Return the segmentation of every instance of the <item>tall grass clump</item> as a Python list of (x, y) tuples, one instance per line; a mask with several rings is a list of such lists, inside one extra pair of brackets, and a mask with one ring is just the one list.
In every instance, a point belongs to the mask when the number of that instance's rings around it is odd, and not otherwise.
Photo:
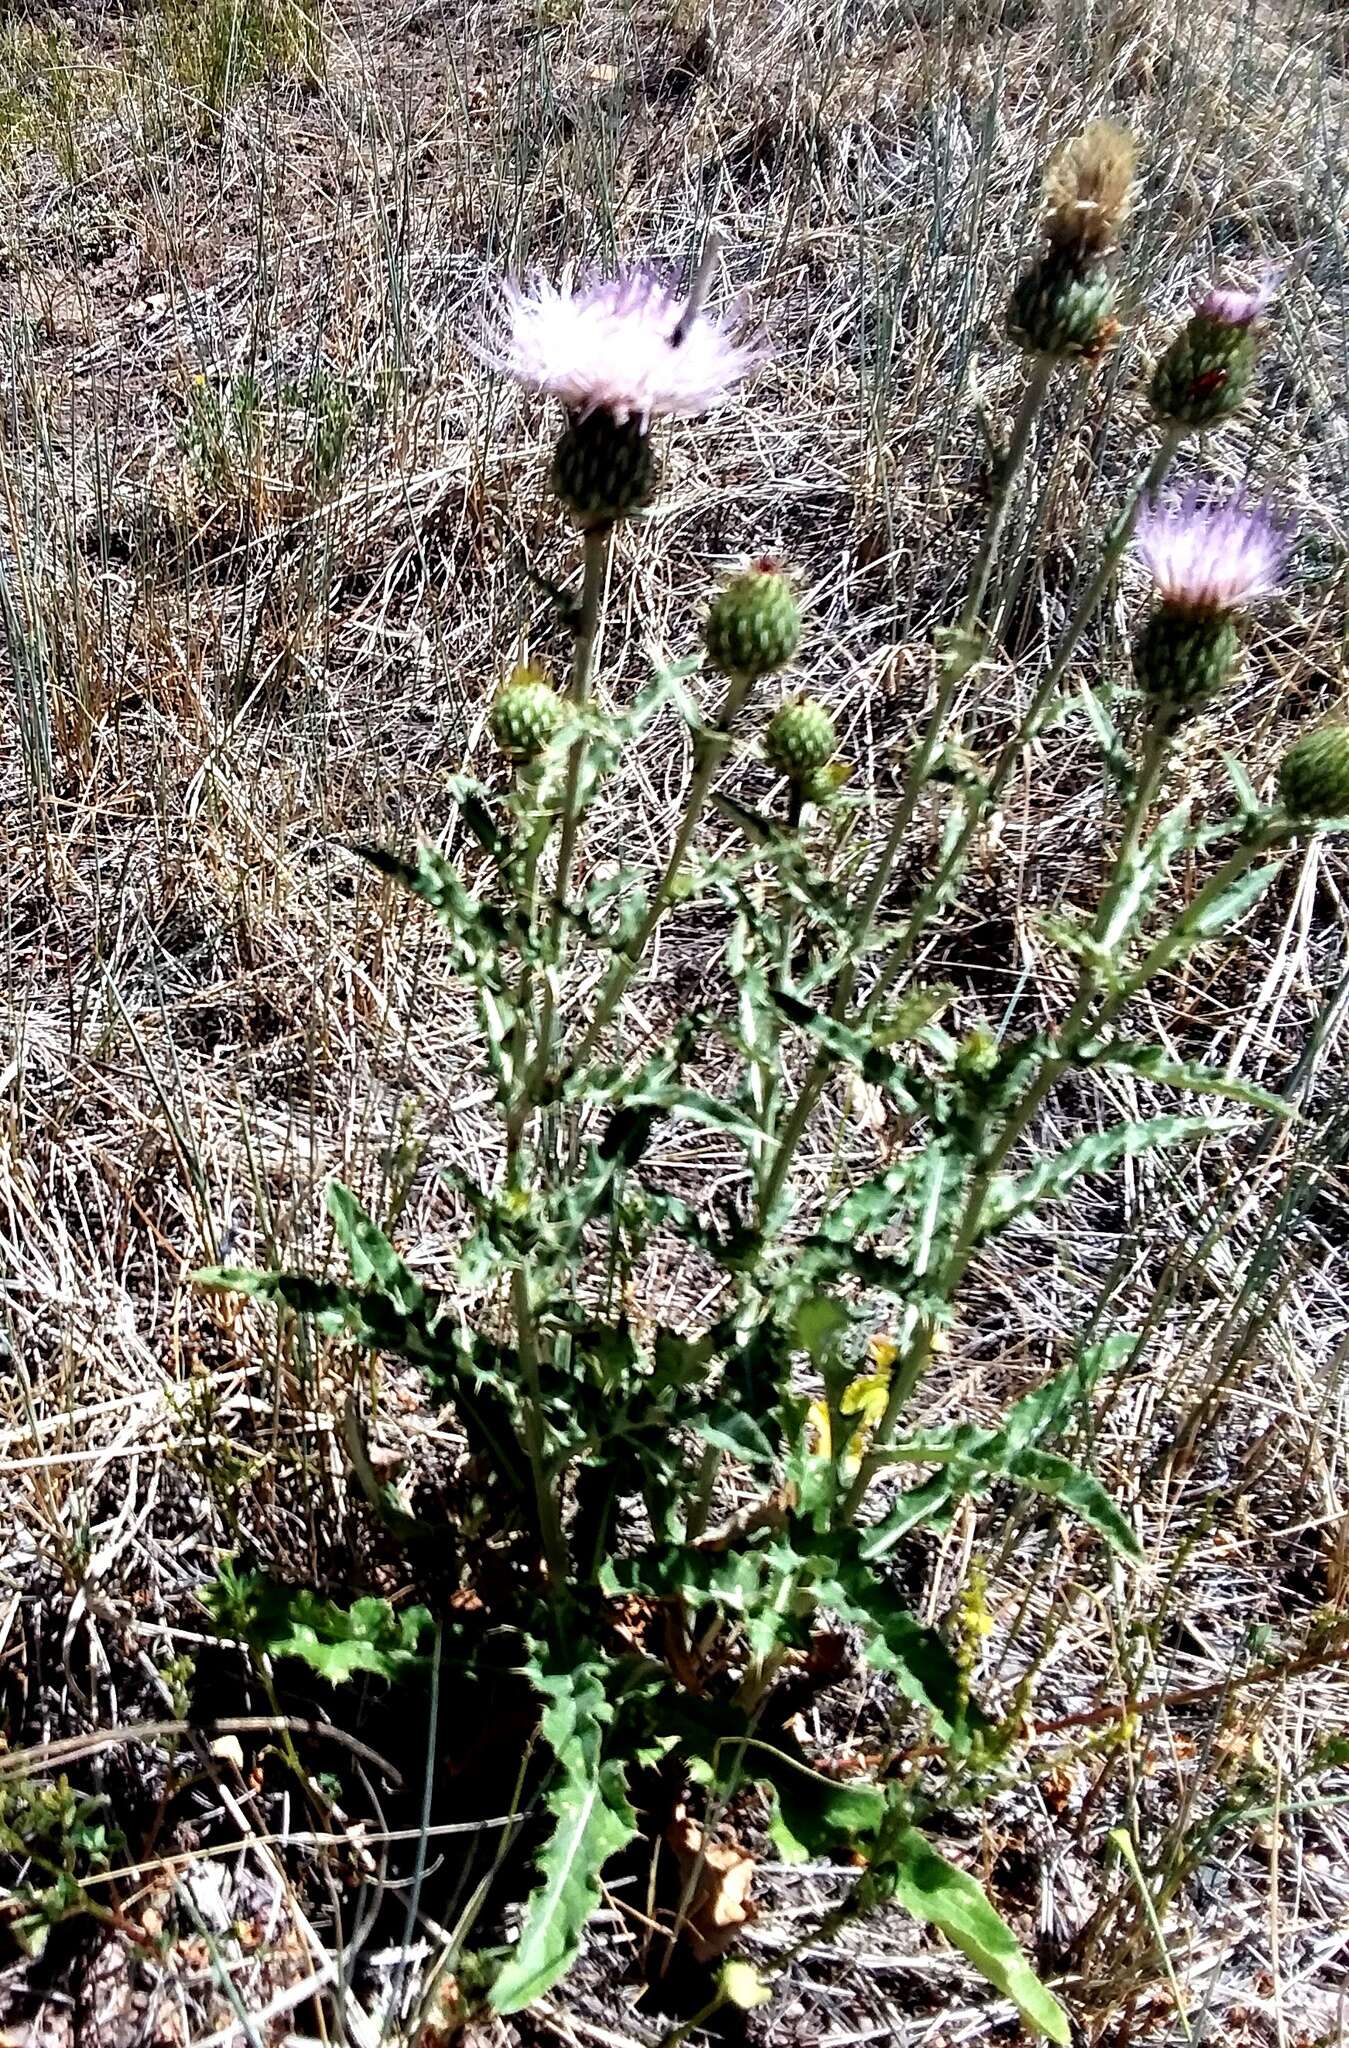
[(320, 0), (187, 0), (157, 0), (156, 30), (170, 76), (196, 104), (203, 127), (217, 126), (245, 90), (276, 73), (311, 73), (319, 67), (323, 50)]
[[(369, 1598), (346, 1609), (229, 1560), (206, 1596), (222, 1631), (250, 1646), (261, 1671), (290, 1656), (335, 1679), (362, 1670), (479, 1699), (488, 1683), (530, 1694), (528, 1753), (483, 1801), (520, 1800), (521, 1823), (461, 1916), (446, 1959), (469, 2003), (512, 2014), (542, 1998), (574, 1962), (608, 1876), (662, 1841), (675, 1870), (660, 1926), (710, 1968), (745, 1918), (703, 1913), (714, 1824), (731, 1802), (762, 1797), (782, 1856), (850, 1858), (848, 1891), (806, 1941), (893, 1901), (950, 1940), (1034, 2031), (1066, 2043), (1070, 2022), (981, 1885), (939, 1846), (945, 1821), (1033, 1775), (1023, 1731), (1044, 1643), (999, 1711), (980, 1698), (978, 1664), (992, 1590), (978, 1570), (943, 1625), (913, 1612), (895, 1566), (921, 1534), (950, 1530), (972, 1500), (1018, 1494), (1068, 1515), (1126, 1570), (1142, 1557), (1129, 1509), (1059, 1443), (1139, 1351), (1142, 1332), (1096, 1326), (995, 1423), (920, 1427), (916, 1399), (933, 1362), (982, 1312), (978, 1269), (989, 1247), (1124, 1163), (1207, 1145), (1240, 1149), (1253, 1119), (1284, 1116), (1288, 1103), (1236, 1073), (1199, 1064), (1148, 1028), (1148, 991), (1238, 928), (1275, 882), (1290, 846), (1349, 822), (1349, 739), (1331, 726), (1296, 741), (1270, 805), (1233, 761), (1227, 812), (1198, 814), (1173, 771), (1234, 679), (1252, 612), (1280, 590), (1294, 537), (1269, 503), (1166, 477), (1182, 443), (1226, 425), (1249, 395), (1274, 284), (1206, 290), (1153, 373), (1145, 440), (1092, 574), (996, 753), (978, 760), (959, 741), (959, 711), (983, 686), (1011, 517), (1041, 454), (1048, 400), (1075, 379), (1086, 402), (1117, 333), (1116, 266), (1135, 160), (1130, 137), (1094, 122), (1050, 160), (1040, 242), (1009, 289), (1006, 331), (1024, 366), (961, 603), (933, 648), (931, 708), (875, 816), (853, 794), (831, 715), (809, 690), (810, 608), (782, 560), (755, 556), (711, 595), (696, 641), (621, 706), (606, 692), (605, 630), (644, 515), (659, 502), (670, 422), (691, 433), (761, 367), (762, 349), (706, 310), (715, 250), (685, 291), (648, 271), (505, 287), (475, 349), (481, 364), (562, 408), (548, 484), (579, 552), (579, 595), (557, 594), (573, 647), (566, 675), (521, 662), (489, 712), (499, 772), (451, 784), (466, 851), (358, 849), (426, 917), (474, 1001), (497, 1138), (488, 1169), (445, 1174), (468, 1225), (452, 1265), (434, 1278), (412, 1271), (380, 1221), (338, 1182), (326, 1197), (347, 1273), (213, 1268), (202, 1283), (369, 1354), (376, 1402), (380, 1358), (411, 1362), (462, 1441), (473, 1511), (429, 1526), (379, 1482), (355, 1432), (359, 1482), (403, 1552), (417, 1604)], [(1089, 908), (1044, 919), (1047, 971), (1037, 1029), (989, 1016), (949, 1025), (950, 994), (921, 969), (1001, 796), (1078, 708), (1101, 763), (1102, 870)], [(799, 1717), (839, 1671), (839, 1631), (852, 1632), (919, 1735), (890, 1774), (841, 1780), (819, 1767)], [(607, 797), (658, 755), (686, 763), (679, 807), (655, 871), (588, 858), (588, 833)], [(1153, 586), (1132, 638), (1132, 683), (1109, 692), (1073, 659), (1130, 549)], [(677, 922), (698, 932), (704, 967), (672, 1022), (652, 1000), (662, 939)], [(1097, 1082), (1122, 1076), (1172, 1094), (1164, 1112), (1113, 1122)], [(733, 1960), (707, 1985), (707, 2010), (770, 1998), (766, 1977)], [(862, 1164), (851, 1120), (870, 1095), (897, 1135), (880, 1170)], [(1064, 1088), (1102, 1111), (1068, 1144), (1042, 1114)], [(676, 1272), (694, 1312), (653, 1315), (654, 1278)], [(927, 819), (940, 830), (928, 867), (899, 883)], [(533, 1862), (533, 1887), (513, 1923), (519, 1864)], [(833, 1144), (826, 1176), (809, 1165), (819, 1133)]]

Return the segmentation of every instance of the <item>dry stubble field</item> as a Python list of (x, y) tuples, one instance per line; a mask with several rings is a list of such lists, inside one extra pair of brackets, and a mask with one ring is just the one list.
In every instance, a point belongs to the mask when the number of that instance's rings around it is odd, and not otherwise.
[[(361, 1368), (341, 1349), (281, 1350), (264, 1322), (185, 1285), (199, 1264), (329, 1257), (320, 1192), (336, 1171), (388, 1219), (419, 1272), (447, 1261), (463, 1227), (437, 1168), (492, 1161), (466, 1006), (425, 935), (346, 849), (445, 834), (451, 769), (490, 766), (489, 694), (520, 652), (564, 658), (545, 579), (571, 579), (575, 555), (543, 492), (550, 421), (481, 371), (470, 344), (494, 272), (622, 255), (689, 265), (713, 221), (725, 241), (718, 285), (773, 342), (770, 366), (724, 414), (673, 433), (659, 513), (623, 537), (604, 689), (629, 694), (650, 647), (682, 653), (720, 569), (770, 548), (809, 590), (808, 676), (837, 715), (858, 787), (882, 810), (932, 692), (931, 631), (954, 614), (988, 490), (978, 410), (1004, 425), (1020, 372), (999, 331), (1049, 144), (1102, 110), (1141, 138), (1141, 193), (1127, 239), (1125, 330), (1106, 364), (1058, 387), (1016, 519), (995, 655), (968, 683), (958, 727), (975, 753), (1005, 736), (1143, 443), (1142, 377), (1199, 282), (1267, 257), (1290, 265), (1252, 408), (1188, 464), (1271, 488), (1302, 522), (1294, 585), (1260, 620), (1238, 690), (1186, 737), (1180, 782), (1216, 803), (1227, 752), (1263, 787), (1289, 736), (1343, 699), (1348, 501), (1345, 26), (1332, 7), (1158, 0), (788, 0), (289, 5), (82, 0), (58, 10), (12, 4), (0, 33), (0, 276), (6, 343), (0, 435), (0, 832), (6, 876), (0, 1020), (0, 1736), (6, 1820), (62, 1767), (123, 1837), (81, 1911), (25, 1955), (22, 1917), (46, 1878), (19, 1849), (2, 1866), (0, 2005), (6, 2041), (129, 2044), (327, 2038), (447, 2038), (451, 2016), (405, 1991), (437, 1949), (438, 1922), (402, 1926), (418, 1790), (385, 1813), (372, 1769), (361, 1841), (307, 1835), (232, 1716), (269, 1710), (215, 1647), (195, 1594), (225, 1547), (342, 1594), (403, 1584), (352, 1483), (344, 1420)], [(1297, 1121), (1112, 1183), (981, 1271), (979, 1305), (926, 1388), (932, 1419), (997, 1414), (1093, 1318), (1151, 1327), (1144, 1363), (1111, 1389), (1091, 1455), (1144, 1534), (1145, 1570), (1115, 1573), (1054, 1518), (967, 1516), (908, 1566), (924, 1613), (945, 1614), (979, 1556), (995, 1589), (986, 1683), (1007, 1684), (1028, 1616), (1050, 1640), (1034, 1721), (1054, 1767), (956, 1838), (1093, 2039), (1313, 2044), (1341, 2039), (1349, 1870), (1330, 1739), (1348, 1725), (1349, 1502), (1345, 1474), (1345, 893), (1340, 857), (1311, 841), (1230, 954), (1169, 984), (1151, 1023), (1169, 1042), (1298, 1096)], [(1009, 792), (927, 973), (997, 1020), (1054, 1000), (1040, 915), (1093, 889), (1103, 793), (1083, 724), (1068, 721)], [(748, 2036), (763, 2042), (984, 2041), (1007, 2031), (960, 1960), (885, 1916), (794, 1963)], [(671, 2021), (637, 2003), (638, 1899), (612, 1898), (577, 1977), (526, 2022), (484, 2022), (480, 2039), (657, 2042)], [(374, 1447), (428, 1501), (450, 1484), (456, 1445), (415, 1385), (392, 1380)], [(587, 853), (658, 862), (686, 758), (672, 748), (602, 813)], [(780, 1867), (761, 1849), (747, 1953), (770, 1957), (829, 1902), (837, 1871)], [(811, 1744), (841, 1771), (874, 1758), (892, 1710), (880, 1680), (856, 1670), (816, 1712)], [(1139, 583), (1128, 570), (1079, 659), (1094, 679), (1122, 676)], [(654, 1028), (708, 973), (696, 931), (660, 954), (647, 994)], [(370, 1701), (366, 1732), (416, 1775), (423, 1735)], [(451, 1834), (423, 1846), (447, 1887), (475, 1848)], [(460, 1770), (473, 1742), (452, 1701), (440, 1708)], [(921, 819), (902, 888), (931, 861), (935, 827)], [(888, 1133), (862, 1122), (849, 1141), (883, 1157)], [(811, 1142), (826, 1174), (838, 1102)]]

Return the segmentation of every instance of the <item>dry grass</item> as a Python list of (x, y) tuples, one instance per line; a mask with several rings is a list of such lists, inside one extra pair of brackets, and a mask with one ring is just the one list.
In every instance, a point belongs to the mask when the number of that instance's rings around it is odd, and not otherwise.
[[(358, 0), (324, 16), (256, 5), (245, 62), (183, 42), (229, 11), (90, 4), (60, 27), (33, 6), (0, 39), (0, 265), (9, 351), (0, 434), (0, 590), (13, 690), (0, 738), (4, 973), (0, 1028), (0, 1699), (16, 1751), (106, 1730), (70, 1774), (136, 1820), (118, 1925), (0, 1977), (21, 2040), (188, 2042), (312, 2035), (318, 1973), (331, 2029), (365, 2043), (407, 1964), (370, 1928), (396, 1831), (372, 1765), (364, 1846), (308, 1844), (249, 1776), (253, 1753), (130, 1729), (179, 1718), (186, 1655), (210, 1699), (221, 1694), (194, 1591), (228, 1544), (335, 1587), (398, 1580), (351, 1501), (342, 1425), (351, 1361), (289, 1350), (251, 1318), (234, 1326), (184, 1284), (201, 1262), (326, 1257), (320, 1190), (335, 1171), (388, 1213), (419, 1270), (446, 1263), (462, 1225), (436, 1169), (492, 1156), (467, 1007), (429, 943), (344, 849), (452, 833), (447, 771), (480, 763), (487, 693), (519, 652), (560, 653), (548, 598), (520, 569), (566, 579), (573, 561), (542, 494), (548, 420), (481, 376), (465, 344), (493, 269), (624, 251), (686, 261), (716, 218), (727, 276), (774, 340), (774, 363), (742, 406), (673, 440), (659, 517), (621, 544), (604, 686), (629, 691), (651, 645), (682, 652), (717, 566), (766, 547), (797, 563), (812, 591), (811, 685), (836, 711), (863, 795), (882, 809), (930, 691), (930, 631), (955, 611), (986, 488), (975, 399), (1005, 421), (1018, 379), (996, 327), (1049, 144), (1095, 112), (1129, 123), (1142, 141), (1142, 197), (1126, 239), (1133, 318), (1098, 376), (1060, 389), (1016, 532), (999, 657), (959, 707), (962, 737), (978, 750), (1004, 738), (1141, 446), (1141, 365), (1212, 270), (1272, 255), (1293, 266), (1254, 413), (1198, 456), (1209, 474), (1267, 482), (1303, 519), (1299, 583), (1257, 632), (1241, 689), (1195, 731), (1179, 775), (1218, 802), (1226, 750), (1262, 785), (1289, 734), (1342, 698), (1347, 536), (1344, 28), (1312, 6), (1027, 0), (725, 8), (658, 1), (453, 7)], [(994, 1586), (989, 1685), (1016, 1675), (1023, 1639), (1051, 1642), (1035, 1709), (1047, 1774), (985, 1817), (970, 1842), (1097, 2037), (1338, 2040), (1347, 1886), (1341, 1776), (1302, 1787), (1317, 1742), (1349, 1721), (1343, 1654), (1349, 1544), (1344, 1456), (1345, 898), (1340, 856), (1313, 843), (1234, 954), (1166, 989), (1153, 1022), (1177, 1046), (1302, 1093), (1304, 1117), (1230, 1160), (1214, 1152), (1089, 1200), (985, 1267), (979, 1309), (932, 1384), (934, 1411), (992, 1415), (1090, 1318), (1153, 1325), (1145, 1363), (1109, 1393), (1093, 1455), (1146, 1532), (1148, 1569), (1115, 1580), (1056, 1522), (964, 1520), (926, 1564), (922, 1601), (941, 1615), (982, 1557)], [(962, 1022), (1054, 1001), (1040, 912), (1091, 895), (1099, 854), (1103, 778), (1083, 724), (1045, 738), (1010, 793), (926, 976), (955, 982)], [(988, 2038), (967, 1972), (882, 1922), (801, 1963), (752, 2038), (795, 2043)], [(616, 1898), (588, 1973), (520, 2039), (654, 2041), (623, 1988), (637, 1901)], [(598, 824), (589, 857), (658, 860), (686, 762), (668, 746)], [(781, 1947), (843, 1879), (767, 1869), (756, 1945)], [(438, 1421), (394, 1382), (379, 1427), (430, 1488), (446, 1463)], [(890, 1710), (860, 1678), (820, 1749), (867, 1754)], [(661, 956), (645, 1000), (659, 1021), (707, 962), (697, 933)], [(1135, 593), (1127, 577), (1081, 667), (1117, 679)], [(1165, 1964), (1112, 1828), (1125, 1828), (1165, 1909)], [(1257, 1816), (1186, 1861), (1216, 1806), (1248, 1795)], [(181, 1936), (167, 1963), (146, 1957), (147, 1910)], [(1284, 1659), (1296, 1675), (1247, 1685), (1242, 1675)], [(1107, 1705), (1155, 1694), (1170, 1702), (1129, 1717)]]

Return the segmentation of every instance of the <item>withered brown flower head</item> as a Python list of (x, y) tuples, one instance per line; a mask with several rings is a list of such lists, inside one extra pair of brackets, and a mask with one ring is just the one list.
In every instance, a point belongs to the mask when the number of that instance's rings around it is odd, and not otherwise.
[(1138, 149), (1130, 133), (1108, 120), (1093, 120), (1081, 132), (1061, 145), (1050, 158), (1044, 174), (1044, 232), (1052, 247), (1086, 256), (1104, 255), (1112, 248), (1128, 207), (1129, 195)]

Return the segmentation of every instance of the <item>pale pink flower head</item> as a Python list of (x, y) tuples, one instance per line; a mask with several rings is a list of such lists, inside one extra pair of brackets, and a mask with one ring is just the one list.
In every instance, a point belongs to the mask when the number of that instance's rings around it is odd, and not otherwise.
[(538, 277), (528, 287), (506, 282), (481, 350), (485, 361), (529, 389), (557, 397), (575, 415), (604, 410), (620, 423), (634, 416), (644, 423), (658, 417), (697, 417), (715, 408), (762, 359), (761, 351), (736, 341), (724, 323), (691, 306), (687, 294), (671, 287), (650, 270), (638, 268), (603, 281), (577, 285), (569, 273), (558, 286)]
[(1263, 317), (1273, 303), (1283, 278), (1283, 270), (1267, 265), (1250, 287), (1215, 286), (1200, 296), (1196, 303), (1196, 311), (1202, 316), (1219, 325), (1242, 329), (1247, 328)]
[(1227, 614), (1279, 589), (1295, 538), (1292, 525), (1278, 517), (1266, 502), (1252, 502), (1241, 494), (1220, 503), (1191, 490), (1178, 500), (1162, 501), (1154, 498), (1143, 507), (1133, 540), (1163, 603), (1180, 609)]

